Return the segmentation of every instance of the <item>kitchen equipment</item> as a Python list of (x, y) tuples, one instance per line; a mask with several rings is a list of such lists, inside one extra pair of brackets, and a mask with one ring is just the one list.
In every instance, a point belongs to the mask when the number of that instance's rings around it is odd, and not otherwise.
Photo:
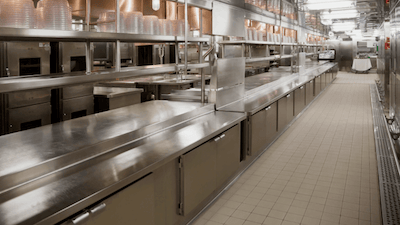
[(0, 0), (0, 26), (3, 27), (26, 28), (35, 28), (35, 10), (33, 1), (29, 0)]
[(101, 85), (103, 84), (99, 84), (94, 87), (95, 111), (97, 113), (115, 109), (132, 105), (141, 103), (141, 94), (144, 89), (134, 88), (114, 87), (106, 86)]
[(46, 43), (28, 42), (5, 42), (6, 61), (6, 65), (5, 74), (2, 74), (2, 76), (20, 76), (29, 75), (46, 74), (50, 74), (50, 44), (45, 42)]

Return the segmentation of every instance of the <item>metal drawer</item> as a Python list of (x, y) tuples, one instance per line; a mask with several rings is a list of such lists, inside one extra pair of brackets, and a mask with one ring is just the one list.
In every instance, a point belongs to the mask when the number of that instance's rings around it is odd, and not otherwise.
[(62, 115), (63, 121), (64, 121), (81, 117), (88, 115), (90, 115), (94, 113), (94, 99), (93, 95), (89, 96), (64, 100), (62, 101), (63, 117)]
[(6, 121), (7, 121), (6, 133), (10, 133), (42, 126), (47, 125), (51, 123), (51, 106), (49, 102), (48, 103), (40, 104), (12, 109), (6, 109)]
[(6, 103), (6, 108), (16, 108), (28, 106), (50, 102), (51, 96), (51, 90), (49, 89), (40, 89), (38, 90), (34, 90), (19, 92), (10, 93), (4, 94), (4, 96)]
[(89, 84), (91, 85), (82, 85), (66, 87), (62, 88), (61, 100), (62, 99), (68, 99), (80, 97), (84, 96), (93, 95), (93, 91), (94, 89), (93, 84)]

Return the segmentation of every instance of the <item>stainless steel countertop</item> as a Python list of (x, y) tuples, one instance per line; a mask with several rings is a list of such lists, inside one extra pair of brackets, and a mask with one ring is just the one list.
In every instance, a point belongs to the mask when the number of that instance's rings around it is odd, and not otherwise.
[[(110, 152), (87, 159), (84, 163), (71, 164), (68, 168), (60, 169), (3, 193), (0, 193), (0, 224), (6, 225), (13, 224), (53, 224), (72, 215), (147, 174), (180, 155), (194, 148), (245, 119), (245, 114), (241, 113), (219, 112), (210, 112), (202, 116), (176, 124), (156, 134), (118, 146)], [(44, 160), (34, 157), (40, 155), (52, 148), (32, 150), (29, 158), (37, 162)], [(36, 129), (36, 133), (40, 133), (45, 140), (51, 133), (47, 133), (48, 129)], [(9, 150), (6, 159), (15, 158), (17, 154)], [(23, 162), (14, 162), (14, 169), (23, 164)], [(21, 132), (19, 136), (24, 136), (28, 132)]]
[[(76, 85), (86, 83), (91, 83), (103, 81), (107, 81), (124, 78), (135, 77), (156, 74), (172, 72), (176, 71), (176, 64), (164, 64), (162, 65), (158, 65), (144, 66), (121, 68), (121, 72), (109, 71), (94, 72), (87, 76), (84, 72), (79, 72), (64, 74), (41, 75), (0, 78), (0, 93), (14, 92), (44, 88), (53, 88), (65, 86)], [(199, 64), (189, 64), (188, 69), (203, 68), (208, 67), (210, 63), (203, 63)], [(178, 68), (182, 68), (185, 66), (179, 63)]]
[[(293, 90), (313, 79), (317, 76), (334, 67), (337, 63), (323, 62), (307, 62), (306, 68), (309, 68), (302, 74), (290, 74), (287, 72), (274, 72), (265, 75), (263, 74), (253, 79), (248, 87), (254, 86), (256, 88), (246, 91), (246, 96), (245, 98), (217, 109), (220, 111), (235, 112), (244, 112), (249, 115), (253, 115), (260, 110), (278, 100)], [(247, 77), (245, 81), (247, 83)], [(284, 76), (280, 78), (279, 76)]]
[(120, 87), (98, 86), (96, 85), (93, 92), (94, 96), (98, 97), (109, 98), (122, 97), (120, 96), (130, 95), (136, 93), (142, 93), (143, 91), (143, 89), (137, 88), (124, 88)]
[(210, 104), (158, 101), (152, 101), (125, 107), (64, 122), (45, 126), (25, 131), (5, 135), (0, 137), (0, 193), (30, 180), (73, 163), (76, 163), (125, 143), (154, 133), (173, 125), (214, 111), (214, 105)]

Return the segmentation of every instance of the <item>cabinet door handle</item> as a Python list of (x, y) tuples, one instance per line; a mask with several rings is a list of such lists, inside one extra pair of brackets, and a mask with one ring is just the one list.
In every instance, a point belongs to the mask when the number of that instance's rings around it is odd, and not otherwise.
[(291, 95), (289, 94), (285, 97), (289, 98)]
[(304, 87), (305, 86), (301, 86), (300, 89), (303, 89)]
[(313, 83), (313, 81), (310, 81), (310, 83)]
[(90, 209), (90, 213), (95, 214), (100, 213), (105, 210), (106, 206), (106, 202), (105, 204), (104, 202)]
[(267, 110), (271, 109), (271, 106), (268, 107), (264, 110), (269, 111)]
[(213, 140), (216, 142), (217, 142), (222, 138), (218, 137)]
[(227, 135), (224, 134), (223, 133), (220, 137), (220, 139), (222, 139)]
[(81, 224), (82, 224), (88, 220), (90, 215), (89, 212), (84, 212), (86, 213), (81, 214), (76, 217), (72, 219), (72, 223), (76, 225)]

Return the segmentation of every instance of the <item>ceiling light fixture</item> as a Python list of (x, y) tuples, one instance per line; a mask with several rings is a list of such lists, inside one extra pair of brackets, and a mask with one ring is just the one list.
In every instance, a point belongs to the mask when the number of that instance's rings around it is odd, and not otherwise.
[(342, 11), (326, 12), (322, 12), (321, 15), (321, 19), (334, 19), (351, 18), (355, 18), (360, 16), (360, 12), (359, 14), (357, 10), (346, 10)]
[(355, 2), (351, 0), (337, 1), (333, 2), (319, 1), (314, 0), (316, 1), (309, 1), (304, 5), (310, 10), (324, 10), (329, 9), (348, 8), (354, 8), (354, 4)]

